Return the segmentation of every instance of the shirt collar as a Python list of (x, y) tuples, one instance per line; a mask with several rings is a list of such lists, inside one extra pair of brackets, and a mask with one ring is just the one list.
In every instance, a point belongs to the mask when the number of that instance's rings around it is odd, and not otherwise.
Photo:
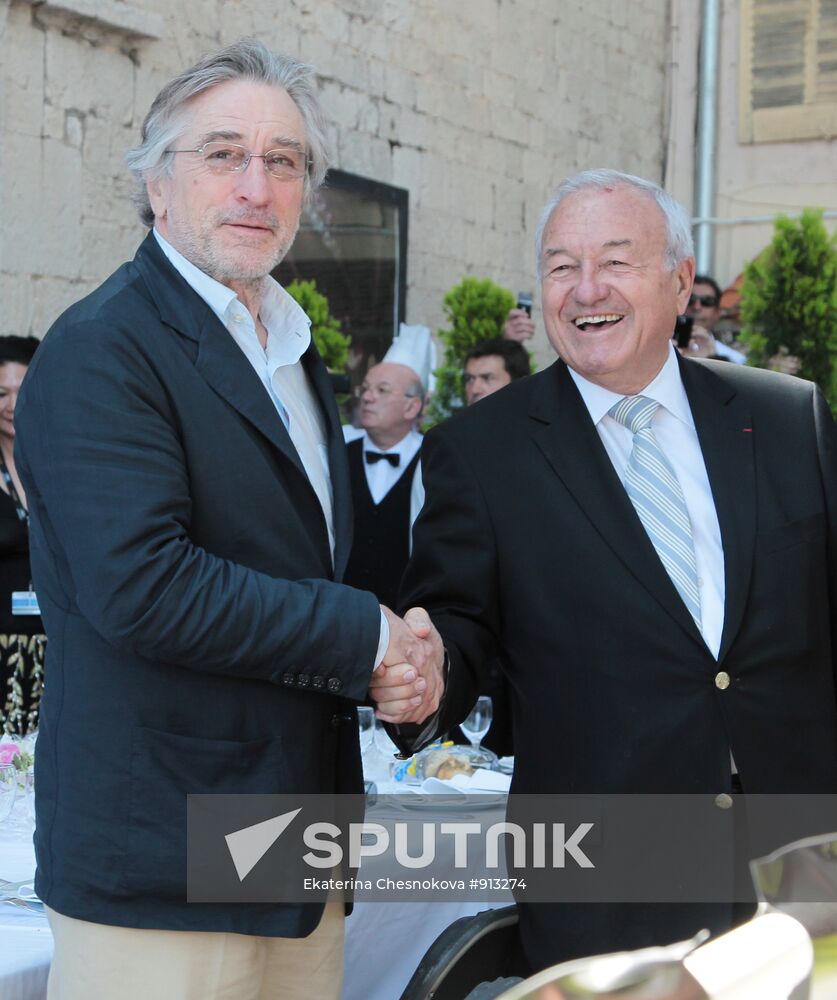
[(268, 367), (271, 372), (283, 365), (296, 363), (308, 348), (311, 342), (311, 320), (292, 296), (268, 274), (265, 279), (265, 286), (259, 314), (262, 322), (268, 331), (267, 351)]
[[(694, 422), (680, 373), (678, 359), (672, 344), (666, 360), (658, 375), (643, 389), (637, 394), (653, 399), (672, 415), (694, 429)], [(579, 391), (593, 421), (597, 425), (607, 415), (612, 406), (624, 397), (588, 380), (569, 367), (569, 372)]]
[[(268, 331), (268, 365), (274, 369), (282, 365), (297, 362), (311, 343), (310, 319), (296, 301), (268, 274), (264, 279), (263, 296), (260, 311), (260, 319)], [(239, 309), (246, 311), (234, 291), (202, 271), (171, 245), (155, 228), (153, 233), (167, 259), (190, 286), (206, 303), (224, 325), (228, 327), (231, 314)]]

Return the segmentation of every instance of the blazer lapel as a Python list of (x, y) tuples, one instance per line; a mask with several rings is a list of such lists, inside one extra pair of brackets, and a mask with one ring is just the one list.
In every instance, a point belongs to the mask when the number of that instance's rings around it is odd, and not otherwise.
[(720, 528), (724, 558), (725, 610), (719, 660), (724, 657), (740, 628), (749, 591), (756, 529), (754, 514), (756, 503), (752, 419), (746, 402), (716, 371), (700, 363), (680, 360), (683, 381), (689, 400), (708, 475)]
[[(327, 535), (321, 507), (290, 436), (256, 372), (215, 314), (170, 264), (150, 232), (138, 252), (134, 262), (153, 289), (163, 322), (197, 343), (196, 370), (221, 397), (271, 442), (298, 473), (310, 495), (309, 510), (318, 513), (317, 526), (323, 536)], [(325, 402), (322, 386), (317, 384), (318, 376), (312, 378), (326, 417), (331, 453), (334, 417)], [(310, 524), (312, 518), (305, 512), (301, 512), (305, 521)], [(306, 366), (311, 376), (312, 367)]]
[(331, 484), (332, 489), (335, 548), (333, 561), (335, 579), (340, 581), (347, 565), (352, 542), (353, 523), (349, 474), (345, 443), (333, 389), (325, 366), (312, 341), (312, 344), (303, 356), (302, 360), (325, 420)]
[(695, 640), (703, 644), (702, 636), (671, 581), (641, 523), (614, 468), (565, 363), (558, 361), (539, 382), (529, 413), (533, 426), (533, 438), (552, 468), (575, 499), (596, 530), (636, 579)]
[(284, 424), (253, 367), (214, 314), (209, 309), (201, 328), (196, 368), (212, 388), (264, 435), (307, 480), (304, 468)]

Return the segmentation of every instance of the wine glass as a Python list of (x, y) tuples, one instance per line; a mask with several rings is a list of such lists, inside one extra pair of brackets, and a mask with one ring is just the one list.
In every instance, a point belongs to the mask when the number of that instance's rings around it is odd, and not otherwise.
[(378, 751), (386, 758), (391, 759), (398, 752), (398, 748), (392, 740), (382, 721), (376, 718), (375, 723), (374, 743)]
[(488, 696), (480, 696), (465, 720), (460, 723), (460, 729), (470, 742), (473, 749), (478, 750), (480, 746), (481, 741), (488, 731), (491, 725), (493, 712), (492, 699)]
[(4, 822), (10, 815), (15, 802), (18, 780), (17, 771), (13, 763), (0, 765), (0, 823)]
[(374, 708), (367, 706), (359, 706), (357, 710), (358, 718), (360, 746), (362, 756), (371, 747), (374, 736), (375, 726), (375, 719)]

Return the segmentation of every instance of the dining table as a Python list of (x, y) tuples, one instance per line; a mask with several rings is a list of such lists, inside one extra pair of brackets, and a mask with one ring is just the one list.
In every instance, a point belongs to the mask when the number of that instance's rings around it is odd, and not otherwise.
[[(457, 900), (357, 900), (345, 926), (345, 970), (342, 1000), (398, 1000), (421, 959), (434, 940), (453, 921), (511, 901), (510, 895), (508, 900), (488, 902), (473, 897)], [(41, 903), (29, 898), (26, 886), (18, 903), (0, 902), (0, 1000), (44, 1000), (53, 948), (52, 935)], [(32, 838), (34, 827), (26, 802), (20, 795), (8, 819), (0, 824), (0, 896), (5, 885), (28, 881), (30, 888), (35, 874), (35, 856)], [(415, 789), (392, 777), (393, 766), (385, 753), (373, 751), (364, 755), (364, 770), (373, 794), (387, 802), (392, 795), (410, 795)]]

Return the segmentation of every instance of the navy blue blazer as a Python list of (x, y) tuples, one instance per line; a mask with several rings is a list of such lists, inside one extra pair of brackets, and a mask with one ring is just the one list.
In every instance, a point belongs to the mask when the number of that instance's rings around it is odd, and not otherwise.
[(173, 268), (150, 233), (135, 257), (54, 323), (32, 363), (17, 405), (16, 459), (30, 504), (32, 569), (49, 641), (37, 757), (37, 892), (50, 907), (71, 917), (123, 926), (213, 930), (290, 937), (308, 934), (318, 923), (321, 905), (188, 905), (185, 900), (185, 796), (189, 793), (358, 791), (362, 789), (354, 705), (365, 697), (379, 637), (380, 613), (375, 596), (339, 584), (350, 551), (352, 515), (344, 445), (328, 375), (313, 345), (302, 358), (326, 419), (335, 515), (334, 567), (322, 511), (284, 426), (253, 368), (213, 313)]

